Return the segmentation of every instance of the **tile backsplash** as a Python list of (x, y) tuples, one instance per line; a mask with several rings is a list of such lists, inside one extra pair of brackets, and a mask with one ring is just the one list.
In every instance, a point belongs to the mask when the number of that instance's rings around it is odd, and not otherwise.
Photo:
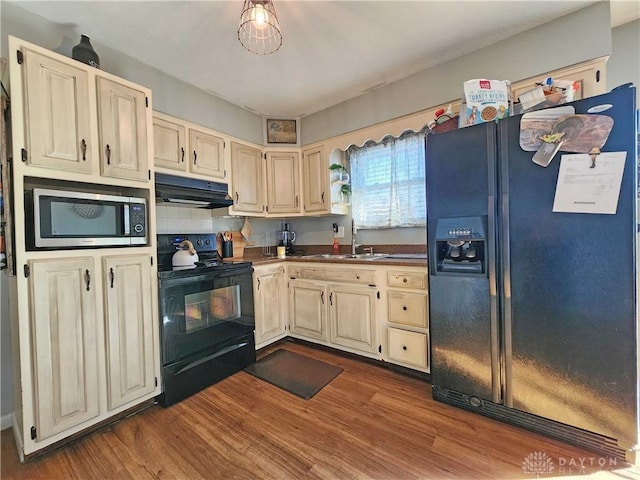
[(157, 233), (161, 234), (184, 233), (214, 233), (224, 230), (239, 230), (242, 224), (242, 219), (230, 217), (214, 216), (220, 214), (220, 210), (212, 210), (192, 207), (181, 205), (156, 205), (156, 211)]

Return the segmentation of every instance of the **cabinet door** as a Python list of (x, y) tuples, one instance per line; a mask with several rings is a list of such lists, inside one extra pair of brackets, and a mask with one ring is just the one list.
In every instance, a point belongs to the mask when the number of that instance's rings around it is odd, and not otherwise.
[(95, 146), (90, 124), (88, 72), (25, 49), (24, 53), (25, 83), (25, 109), (28, 128), (27, 162), (32, 165), (92, 174)]
[(187, 170), (185, 135), (186, 127), (176, 122), (154, 116), (153, 123), (154, 153), (154, 166), (168, 168), (174, 170), (186, 172)]
[(327, 294), (327, 284), (304, 280), (291, 280), (289, 291), (289, 306), (290, 332), (296, 334), (307, 337), (322, 340), (326, 340), (326, 323), (328, 295)]
[(285, 334), (286, 316), (285, 281), (284, 268), (281, 266), (274, 268), (264, 268), (256, 267), (254, 272), (255, 312), (255, 341), (256, 345), (261, 345), (269, 340), (277, 338)]
[(150, 277), (151, 273), (149, 256), (111, 256), (103, 258), (103, 278), (105, 305), (105, 326), (107, 349), (108, 408), (111, 410), (152, 392), (155, 387), (152, 301)]
[(300, 184), (299, 157), (297, 152), (267, 152), (267, 192), (268, 206), (267, 213), (272, 214), (281, 214), (286, 213), (293, 214), (297, 214), (301, 212), (300, 194)]
[(98, 391), (98, 359), (99, 351), (97, 337), (95, 276), (94, 259), (88, 257), (63, 260), (41, 260), (30, 262), (30, 297), (31, 323), (33, 330), (33, 359), (36, 397), (34, 401), (37, 421), (37, 439), (41, 440), (77, 425), (97, 416), (99, 412)]
[(234, 202), (233, 211), (236, 213), (244, 213), (261, 214), (265, 211), (263, 164), (261, 150), (233, 142), (231, 142), (232, 194)]
[(101, 173), (105, 176), (135, 180), (149, 181), (148, 164), (147, 123), (146, 109), (147, 98), (144, 92), (113, 81), (98, 77), (97, 81), (98, 97), (98, 123), (100, 143), (100, 155)]
[(194, 129), (190, 129), (189, 135), (191, 163), (191, 172), (206, 175), (215, 178), (219, 181), (224, 180), (226, 176), (226, 170), (224, 160), (224, 140), (213, 135)]
[(329, 196), (328, 183), (329, 175), (328, 164), (323, 146), (307, 150), (303, 152), (303, 185), (304, 207), (305, 213), (329, 213), (331, 204)]
[(377, 310), (376, 306), (377, 290), (370, 287), (332, 284), (329, 298), (330, 308), (331, 333), (330, 338), (331, 343), (368, 352), (374, 352), (376, 348), (376, 340)]

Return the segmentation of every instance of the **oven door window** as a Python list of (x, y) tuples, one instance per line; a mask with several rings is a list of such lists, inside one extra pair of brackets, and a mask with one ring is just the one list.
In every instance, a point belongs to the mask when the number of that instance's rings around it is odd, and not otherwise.
[(227, 321), (235, 320), (241, 318), (240, 285), (235, 285), (207, 291), (185, 295), (185, 327), (186, 333), (194, 333), (200, 330), (208, 328)]
[(160, 294), (160, 310), (162, 322), (162, 355), (164, 364), (188, 357), (194, 353), (211, 349), (217, 344), (245, 335), (253, 331), (255, 324), (254, 316), (252, 270), (222, 276), (216, 275), (195, 275), (191, 278), (182, 278), (161, 283)]

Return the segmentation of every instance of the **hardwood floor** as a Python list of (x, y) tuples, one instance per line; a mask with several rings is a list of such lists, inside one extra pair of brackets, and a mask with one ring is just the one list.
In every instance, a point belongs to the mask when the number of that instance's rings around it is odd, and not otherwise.
[(446, 479), (535, 479), (536, 472), (523, 467), (525, 459), (536, 453), (552, 463), (538, 478), (590, 474), (593, 478), (640, 479), (639, 470), (619, 464), (601, 466), (601, 456), (434, 401), (428, 383), (365, 362), (288, 341), (273, 348), (285, 348), (345, 368), (342, 373), (310, 400), (299, 398), (242, 371), (167, 409), (154, 406), (24, 465), (19, 463), (10, 428), (1, 433), (1, 479), (161, 479), (174, 478), (197, 479)]

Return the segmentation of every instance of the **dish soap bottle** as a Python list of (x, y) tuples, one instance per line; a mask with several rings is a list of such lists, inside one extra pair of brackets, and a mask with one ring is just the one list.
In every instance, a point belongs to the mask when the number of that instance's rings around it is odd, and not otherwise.
[(337, 237), (334, 237), (333, 244), (333, 253), (334, 255), (338, 255), (339, 253), (339, 245)]

